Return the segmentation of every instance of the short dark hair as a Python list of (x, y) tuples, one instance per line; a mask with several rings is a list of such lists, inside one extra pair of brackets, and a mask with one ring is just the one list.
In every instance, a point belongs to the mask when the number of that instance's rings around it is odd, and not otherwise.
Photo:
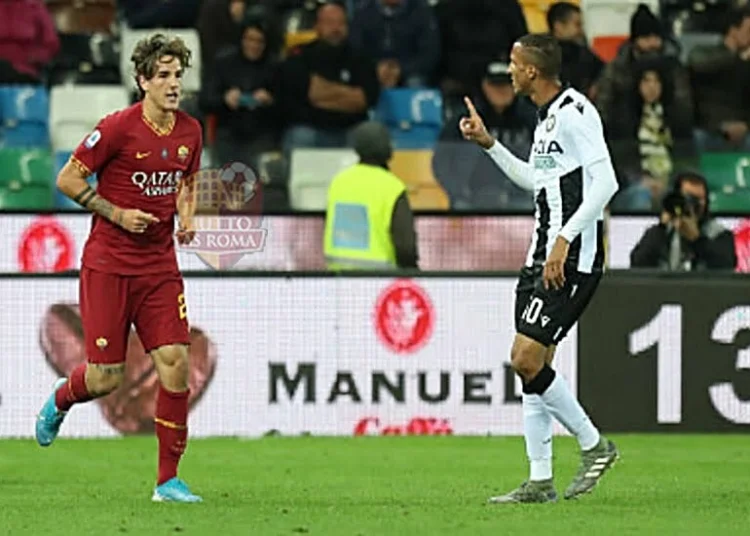
[(528, 34), (520, 38), (518, 42), (523, 48), (529, 59), (531, 64), (535, 66), (539, 71), (541, 76), (548, 79), (557, 79), (560, 75), (562, 64), (562, 54), (560, 46), (556, 39), (550, 34), (538, 34)]
[(169, 37), (159, 32), (139, 41), (134, 48), (131, 58), (135, 68), (135, 79), (141, 98), (145, 96), (145, 91), (141, 87), (138, 79), (142, 74), (146, 79), (150, 79), (156, 74), (157, 64), (162, 57), (169, 56), (179, 59), (182, 69), (186, 69), (190, 67), (192, 53), (183, 40), (178, 37)]
[(334, 6), (340, 8), (343, 12), (348, 14), (347, 6), (343, 0), (318, 0), (315, 4), (314, 10), (316, 15), (320, 12), (320, 10), (328, 6)]
[(555, 22), (566, 22), (572, 14), (581, 12), (580, 7), (569, 2), (563, 1), (562, 2), (558, 2), (550, 6), (546, 16), (549, 31), (552, 32)]
[(727, 11), (724, 17), (723, 34), (724, 35), (728, 34), (731, 29), (741, 26), (746, 18), (750, 18), (750, 9), (745, 7), (741, 8), (732, 8)]

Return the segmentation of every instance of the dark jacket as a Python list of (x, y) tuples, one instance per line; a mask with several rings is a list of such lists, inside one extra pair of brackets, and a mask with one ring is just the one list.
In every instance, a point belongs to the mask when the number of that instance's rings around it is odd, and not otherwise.
[(596, 83), (603, 70), (605, 65), (603, 61), (587, 47), (571, 41), (559, 41), (562, 53), (562, 67), (561, 78), (563, 82), (568, 84), (582, 93), (587, 94), (592, 86)]
[(419, 258), (418, 254), (415, 224), (412, 211), (408, 201), (407, 194), (404, 192), (397, 200), (394, 206), (391, 222), (391, 237), (394, 247), (397, 266), (400, 268), (418, 268), (418, 262)]
[(445, 77), (459, 81), (471, 90), (478, 86), (485, 72), (487, 64), (499, 56), (506, 56), (510, 53), (513, 43), (528, 31), (525, 17), (517, 0), (448, 0), (437, 4), (439, 23), (442, 39), (442, 65), (441, 72)]
[(222, 49), (236, 47), (241, 38), (242, 26), (234, 22), (230, 15), (227, 0), (204, 0), (200, 12), (197, 23), (197, 28), (200, 36), (202, 65), (205, 79), (211, 76), (214, 60)]
[(205, 112), (217, 114), (218, 127), (228, 129), (236, 139), (249, 141), (259, 135), (271, 133), (279, 126), (276, 120), (277, 109), (276, 105), (258, 107), (253, 109), (241, 107), (234, 111), (229, 109), (224, 102), (224, 93), (235, 86), (244, 93), (251, 93), (259, 89), (271, 90), (273, 85), (274, 65), (265, 58), (257, 62), (248, 61), (239, 50), (233, 50), (219, 55), (214, 65), (214, 74), (207, 80), (203, 90), (202, 105)]
[(689, 57), (689, 64), (691, 79), (696, 101), (696, 117), (698, 126), (707, 130), (718, 132), (720, 124), (725, 121), (740, 120), (750, 124), (750, 62), (743, 61), (722, 43), (714, 46), (699, 46), (692, 50)]
[[(518, 187), (499, 169), (485, 152), (475, 144), (463, 140), (458, 126), (461, 118), (459, 114), (444, 125), (433, 157), (433, 173), (450, 198), (453, 209), (506, 209), (525, 210), (532, 208), (531, 194)], [(526, 160), (529, 154), (536, 122), (536, 114), (533, 105), (524, 97), (516, 98), (511, 106), (501, 114), (495, 112), (482, 94), (476, 96), (474, 102), (483, 118), (489, 132), (519, 158)]]
[(319, 128), (341, 129), (350, 127), (367, 119), (367, 111), (355, 114), (344, 113), (314, 108), (307, 98), (311, 75), (316, 74), (330, 81), (363, 89), (369, 107), (374, 106), (378, 100), (380, 87), (373, 61), (353, 51), (350, 46), (332, 47), (321, 41), (317, 41), (294, 49), (281, 67), (275, 93), (287, 124), (304, 124)]
[[(715, 219), (709, 218), (700, 225), (700, 237), (692, 244), (681, 237), (667, 225), (660, 223), (649, 228), (632, 251), (630, 257), (632, 268), (657, 268), (670, 271), (694, 271), (710, 269), (715, 270), (734, 270), (737, 264), (737, 260), (733, 233), (719, 224)], [(670, 261), (674, 256), (675, 262)]]
[(196, 22), (201, 5), (201, 0), (118, 0), (117, 4), (123, 12), (125, 19), (130, 27), (134, 29), (174, 28), (193, 28)]
[(406, 79), (412, 76), (424, 77), (428, 79), (434, 75), (440, 58), (440, 37), (436, 19), (432, 9), (425, 0), (403, 0), (399, 6), (390, 10), (386, 9), (379, 0), (361, 0), (355, 8), (350, 34), (352, 46), (356, 51), (377, 61), (384, 59), (396, 59), (401, 66), (402, 78)]
[[(610, 129), (614, 123), (619, 121), (623, 118), (634, 117), (638, 115), (635, 109), (632, 94), (635, 82), (636, 62), (641, 61), (634, 57), (631, 41), (626, 41), (620, 48), (616, 58), (606, 66), (597, 85), (596, 105), (606, 128)], [(676, 49), (670, 42), (665, 41), (664, 49), (661, 55), (667, 77), (672, 81), (673, 93), (671, 100), (674, 111), (673, 116), (692, 123), (694, 118), (692, 93), (687, 69), (681, 65), (676, 55)]]

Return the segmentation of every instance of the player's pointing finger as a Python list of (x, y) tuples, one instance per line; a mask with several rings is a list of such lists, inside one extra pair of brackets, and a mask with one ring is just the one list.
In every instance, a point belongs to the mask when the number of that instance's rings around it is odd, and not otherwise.
[(470, 98), (468, 97), (464, 97), (464, 101), (467, 107), (472, 118), (472, 119), (477, 118), (478, 118), (478, 114)]

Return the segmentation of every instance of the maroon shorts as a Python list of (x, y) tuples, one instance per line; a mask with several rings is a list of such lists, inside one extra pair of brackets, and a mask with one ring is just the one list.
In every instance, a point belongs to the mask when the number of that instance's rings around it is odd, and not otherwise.
[(161, 346), (173, 344), (189, 344), (189, 330), (182, 277), (178, 273), (155, 274), (140, 276), (125, 276), (95, 271), (82, 266), (80, 277), (80, 305), (86, 353), (89, 362), (97, 364), (117, 364), (125, 361), (128, 339), (133, 324), (146, 352), (153, 350)]

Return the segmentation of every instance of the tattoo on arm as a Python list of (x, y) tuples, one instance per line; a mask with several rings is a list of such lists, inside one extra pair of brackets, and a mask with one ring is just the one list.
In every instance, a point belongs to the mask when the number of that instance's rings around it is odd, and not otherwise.
[(124, 373), (125, 366), (124, 364), (110, 365), (99, 364), (95, 364), (94, 367), (100, 374), (105, 375), (118, 375)]
[(119, 210), (111, 203), (99, 196), (92, 187), (88, 185), (73, 199), (78, 203), (85, 208), (90, 210), (119, 225), (122, 223), (122, 210)]

